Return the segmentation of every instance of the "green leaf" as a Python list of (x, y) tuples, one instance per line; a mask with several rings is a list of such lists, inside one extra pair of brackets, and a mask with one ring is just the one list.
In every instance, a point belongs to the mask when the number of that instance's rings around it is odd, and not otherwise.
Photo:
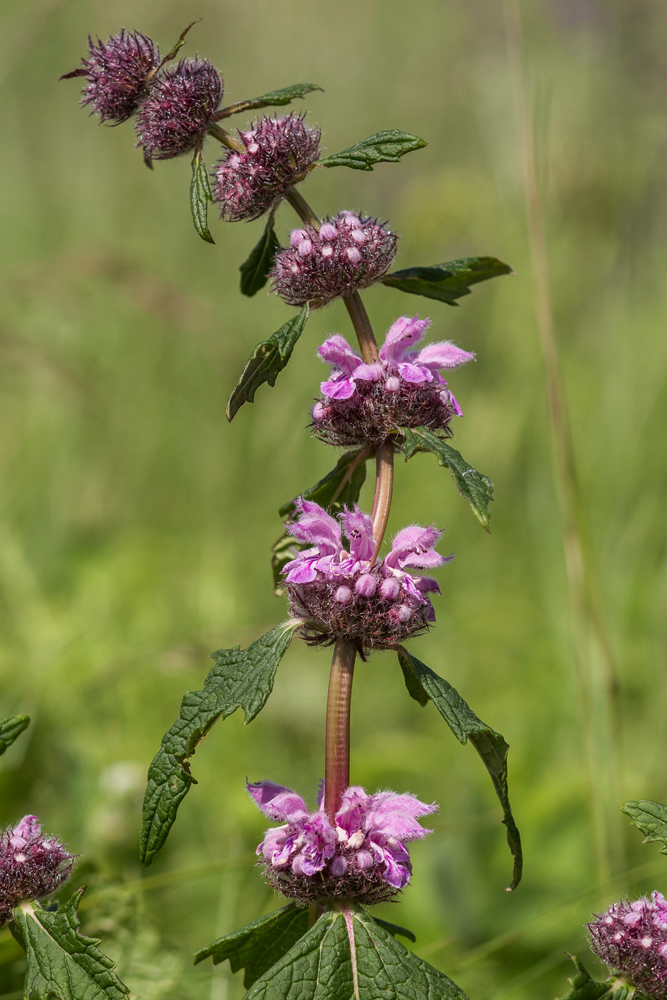
[(660, 848), (660, 853), (667, 854), (667, 806), (658, 803), (650, 800), (627, 801), (620, 809), (632, 820), (632, 825), (636, 826), (645, 836), (643, 843), (659, 842), (664, 846)]
[(207, 215), (207, 204), (212, 201), (212, 196), (202, 150), (202, 143), (200, 139), (197, 146), (192, 162), (192, 175), (190, 191), (191, 209), (194, 226), (199, 236), (205, 241), (211, 244), (215, 243), (208, 228)]
[(416, 937), (413, 932), (400, 926), (376, 917), (371, 918), (381, 927), (393, 936), (402, 936), (414, 943), (416, 942)]
[[(366, 449), (358, 449), (341, 456), (335, 468), (314, 485), (301, 494), (305, 499), (314, 501), (331, 512), (338, 513), (346, 506), (350, 506), (357, 502), (366, 477), (366, 460), (371, 452)], [(293, 558), (293, 548), (298, 550), (309, 547), (305, 544), (300, 544), (285, 530), (271, 548), (271, 563), (273, 579), (273, 591), (275, 596), (284, 596), (283, 578), (281, 572), (286, 563)], [(282, 506), (279, 511), (280, 516), (287, 517), (295, 511), (295, 498)]]
[(511, 267), (495, 258), (486, 256), (465, 258), (442, 264), (425, 267), (412, 267), (387, 274), (381, 281), (387, 286), (406, 292), (445, 302), (451, 305), (459, 305), (455, 300), (470, 293), (470, 285), (498, 276), (513, 273)]
[(445, 975), (408, 950), (380, 924), (362, 910), (344, 909), (324, 913), (314, 925), (277, 963), (255, 982), (246, 995), (246, 1000), (353, 1000), (450, 1000), (465, 1000), (465, 994)]
[(157, 68), (148, 74), (147, 80), (149, 80), (158, 73), (166, 63), (173, 60), (184, 44), (186, 36), (191, 29), (195, 24), (200, 22), (203, 18), (199, 18), (192, 22), (183, 30), (175, 44), (163, 58)]
[(403, 448), (407, 462), (416, 452), (430, 452), (436, 455), (439, 464), (449, 470), (460, 494), (469, 504), (481, 524), (488, 530), (490, 515), (488, 505), (494, 498), (493, 485), (488, 477), (478, 472), (466, 462), (458, 451), (446, 443), (428, 428), (422, 427), (413, 429), (403, 428), (401, 432), (405, 438)]
[(233, 973), (244, 967), (244, 986), (248, 988), (292, 948), (308, 929), (309, 910), (291, 903), (272, 913), (253, 922), (240, 930), (222, 937), (195, 954), (194, 960), (196, 964), (211, 956), (215, 966), (228, 958)]
[(375, 163), (382, 162), (398, 162), (402, 156), (411, 151), (427, 146), (426, 142), (420, 138), (404, 131), (394, 129), (380, 132), (362, 140), (351, 147), (319, 161), (318, 166), (328, 167), (345, 166), (360, 170), (372, 170)]
[[(253, 922), (240, 930), (222, 937), (194, 955), (194, 965), (211, 956), (215, 965), (229, 959), (232, 973), (244, 968), (244, 985), (247, 989), (276, 963), (304, 936), (308, 929), (309, 910), (292, 903), (272, 913)], [(416, 937), (410, 930), (372, 916), (372, 920), (391, 935), (401, 935), (414, 942)]]
[(643, 995), (636, 991), (635, 987), (630, 986), (621, 979), (613, 977), (604, 982), (595, 981), (587, 971), (578, 957), (570, 956), (577, 970), (576, 975), (567, 979), (572, 988), (560, 1000), (599, 1000), (603, 997), (613, 997), (613, 1000), (628, 1000), (633, 996), (638, 1000)]
[(141, 861), (147, 866), (164, 844), (175, 819), (179, 805), (195, 781), (190, 772), (188, 761), (216, 721), (232, 714), (240, 707), (244, 710), (246, 723), (251, 722), (265, 705), (272, 690), (276, 669), (291, 641), (295, 623), (287, 622), (276, 627), (256, 640), (246, 649), (222, 649), (212, 654), (215, 664), (207, 676), (202, 691), (186, 692), (182, 701), (179, 717), (162, 739), (161, 747), (150, 765), (143, 809), (143, 823), (141, 835)]
[(231, 421), (242, 405), (246, 402), (252, 402), (257, 389), (265, 382), (273, 386), (279, 373), (286, 367), (295, 345), (303, 332), (309, 313), (309, 305), (306, 304), (298, 315), (288, 321), (266, 341), (257, 345), (231, 395), (227, 407), (227, 418)]
[(25, 900), (14, 911), (14, 916), (26, 953), (27, 965), (24, 992), (25, 998), (36, 997), (45, 1000), (55, 997), (59, 1000), (124, 1000), (129, 991), (114, 972), (115, 964), (97, 949), (100, 940), (82, 935), (76, 908), (86, 887), (82, 887), (56, 912), (44, 911), (36, 901)]
[(320, 86), (310, 83), (302, 83), (271, 92), (250, 100), (239, 102), (225, 108), (214, 117), (216, 121), (244, 111), (270, 106), (284, 106), (296, 99), (303, 98), (309, 93), (324, 90)]
[(517, 886), (522, 876), (522, 852), (520, 835), (512, 814), (508, 793), (507, 772), (507, 756), (509, 747), (504, 738), (479, 719), (464, 700), (450, 684), (402, 647), (398, 647), (397, 652), (409, 694), (422, 705), (431, 700), (458, 740), (464, 745), (470, 740), (486, 767), (503, 810), (503, 822), (507, 828), (507, 841), (514, 859), (514, 869), (510, 890)]
[(10, 747), (17, 738), (29, 725), (30, 719), (28, 715), (23, 715), (15, 717), (0, 720), (0, 757)]
[(247, 259), (240, 267), (241, 276), (240, 285), (241, 294), (251, 298), (266, 285), (276, 251), (281, 247), (273, 226), (273, 218), (270, 218), (259, 241), (253, 249)]

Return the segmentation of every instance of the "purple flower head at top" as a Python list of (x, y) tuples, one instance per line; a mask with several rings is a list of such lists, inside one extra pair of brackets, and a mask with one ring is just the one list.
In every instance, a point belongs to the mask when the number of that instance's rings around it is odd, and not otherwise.
[(420, 351), (411, 348), (422, 339), (431, 320), (402, 316), (392, 325), (379, 352), (380, 361), (367, 365), (340, 334), (336, 334), (326, 340), (318, 350), (321, 359), (332, 366), (333, 370), (328, 380), (321, 383), (322, 398), (313, 408), (313, 434), (328, 444), (346, 447), (380, 443), (398, 428), (425, 426), (436, 432), (448, 432), (451, 417), (462, 414), (459, 405), (439, 371), (464, 364), (474, 358), (474, 354), (464, 351), (448, 341), (427, 344)]
[[(304, 547), (283, 567), (290, 604), (290, 616), (301, 620), (300, 633), (307, 642), (314, 644), (329, 644), (339, 639), (354, 640), (360, 650), (392, 647), (425, 630), (436, 619), (429, 594), (441, 592), (436, 579), (411, 573), (410, 569), (432, 569), (450, 560), (437, 553), (434, 547), (443, 533), (434, 527), (408, 526), (397, 533), (387, 556), (373, 562), (375, 547), (371, 517), (356, 506), (335, 518), (314, 502), (301, 499), (297, 502), (295, 519), (288, 525), (289, 533)], [(343, 544), (343, 534), (348, 541), (348, 549)]]
[(138, 32), (126, 32), (124, 28), (118, 34), (110, 37), (103, 43), (99, 37), (94, 44), (92, 37), (88, 37), (89, 58), (82, 58), (82, 67), (64, 75), (61, 79), (83, 77), (88, 81), (82, 92), (81, 104), (90, 106), (93, 113), (98, 115), (101, 123), (107, 122), (116, 125), (128, 120), (137, 109), (146, 87), (148, 77), (156, 70), (160, 62), (159, 48), (150, 38)]
[(277, 252), (270, 274), (273, 280), (273, 288), (288, 304), (301, 306), (308, 302), (313, 306), (319, 306), (339, 296), (348, 295), (379, 280), (387, 271), (395, 256), (398, 237), (373, 218), (358, 216), (351, 212), (341, 212), (335, 217), (324, 222), (319, 231), (311, 226), (291, 231), (290, 246)]
[(417, 822), (418, 818), (438, 810), (436, 806), (423, 803), (411, 795), (387, 791), (369, 795), (359, 785), (346, 788), (332, 825), (322, 806), (323, 788), (320, 793), (318, 810), (310, 814), (303, 798), (290, 789), (265, 781), (248, 785), (249, 793), (262, 812), (270, 819), (284, 824), (267, 831), (256, 853), (263, 858), (265, 876), (270, 885), (288, 897), (304, 900), (336, 898), (353, 898), (366, 903), (378, 902), (393, 896), (409, 882), (412, 869), (406, 842), (422, 838), (429, 832)]
[(266, 116), (256, 121), (245, 131), (238, 133), (245, 147), (245, 152), (228, 151), (216, 170), (214, 200), (220, 204), (221, 216), (231, 222), (257, 218), (272, 207), (296, 183), (302, 180), (319, 155), (320, 130), (306, 125), (303, 115), (291, 113), (282, 118)]
[(181, 60), (177, 65), (158, 74), (147, 97), (140, 106), (136, 120), (138, 140), (137, 146), (143, 146), (146, 158), (163, 159), (172, 158), (194, 148), (198, 137), (206, 128), (218, 108), (223, 95), (223, 81), (216, 69), (210, 61), (196, 58)]
[(613, 971), (626, 977), (630, 984), (641, 992), (661, 1000), (667, 999), (667, 901), (660, 892), (654, 891), (650, 898), (642, 897), (633, 902), (626, 899), (612, 905), (605, 913), (597, 915), (594, 921), (588, 924), (592, 949)]
[(21, 899), (39, 899), (52, 893), (69, 877), (76, 857), (68, 853), (63, 844), (56, 839), (42, 834), (40, 821), (33, 815), (26, 815), (16, 826), (7, 828), (0, 836), (0, 927), (11, 915), (12, 910)]

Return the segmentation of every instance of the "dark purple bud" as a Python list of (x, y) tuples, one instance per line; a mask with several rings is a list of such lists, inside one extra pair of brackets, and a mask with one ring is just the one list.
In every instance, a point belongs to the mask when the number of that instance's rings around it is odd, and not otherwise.
[(220, 204), (221, 216), (231, 222), (258, 218), (281, 199), (292, 186), (302, 180), (319, 155), (320, 130), (305, 125), (304, 116), (291, 113), (282, 118), (266, 116), (251, 124), (249, 130), (239, 133), (246, 152), (229, 151), (216, 169), (214, 200)]
[(54, 892), (70, 875), (76, 857), (67, 852), (63, 844), (55, 838), (44, 836), (41, 832), (41, 824), (36, 816), (27, 815), (14, 827), (8, 827), (0, 836), (0, 927), (11, 915), (11, 911), (21, 899), (40, 899)]
[(667, 901), (661, 893), (654, 891), (650, 898), (642, 897), (632, 903), (626, 899), (612, 905), (605, 913), (597, 915), (594, 921), (589, 924), (591, 949), (616, 973), (622, 975), (641, 992), (660, 1000), (667, 998)]
[(114, 125), (124, 122), (134, 114), (146, 90), (148, 76), (155, 71), (160, 62), (159, 48), (150, 38), (138, 32), (126, 33), (124, 27), (119, 34), (111, 36), (104, 43), (98, 38), (96, 44), (90, 35), (88, 41), (90, 57), (82, 60), (82, 67), (64, 75), (61, 79), (81, 77), (88, 81), (82, 92), (81, 105), (90, 105), (92, 113), (99, 115), (101, 123), (108, 122)]
[(159, 73), (151, 87), (149, 94), (140, 107), (136, 117), (137, 147), (143, 147), (146, 159), (169, 159), (193, 149), (199, 136), (203, 133), (218, 108), (223, 95), (223, 81), (211, 62), (196, 58), (183, 60), (176, 66)]
[(396, 253), (398, 237), (377, 221), (366, 217), (358, 217), (350, 212), (343, 212), (331, 220), (327, 220), (319, 231), (309, 226), (293, 233), (290, 246), (277, 252), (270, 275), (273, 280), (273, 289), (290, 305), (301, 306), (308, 302), (313, 306), (321, 305), (339, 296), (348, 295), (381, 279), (391, 264)]

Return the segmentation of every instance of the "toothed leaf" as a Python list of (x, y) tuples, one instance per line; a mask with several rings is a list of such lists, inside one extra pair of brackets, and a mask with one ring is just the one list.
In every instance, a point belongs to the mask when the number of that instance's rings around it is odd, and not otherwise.
[(340, 152), (329, 156), (320, 161), (318, 165), (325, 167), (346, 166), (353, 169), (371, 171), (377, 162), (398, 162), (402, 156), (409, 152), (425, 147), (427, 143), (422, 139), (409, 133), (395, 129), (380, 132), (362, 140), (351, 147)]
[(380, 281), (387, 286), (406, 292), (445, 302), (451, 305), (458, 305), (456, 299), (469, 294), (471, 285), (498, 276), (513, 273), (511, 267), (495, 258), (486, 256), (465, 258), (442, 264), (424, 267), (413, 267), (389, 273)]
[(508, 844), (514, 859), (514, 869), (510, 889), (514, 889), (520, 881), (522, 872), (522, 852), (520, 835), (513, 817), (509, 799), (507, 776), (507, 756), (509, 747), (504, 738), (479, 719), (460, 695), (450, 684), (402, 647), (397, 647), (398, 657), (409, 694), (423, 706), (430, 698), (458, 741), (465, 745), (469, 738), (481, 758), (490, 776), (503, 811), (503, 822), (506, 826)]

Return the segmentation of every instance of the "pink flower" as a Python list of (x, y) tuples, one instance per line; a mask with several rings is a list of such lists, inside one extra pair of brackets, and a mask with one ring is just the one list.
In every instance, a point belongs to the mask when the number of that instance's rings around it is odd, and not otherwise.
[(661, 1000), (667, 998), (667, 901), (660, 892), (654, 891), (650, 898), (644, 897), (631, 902), (626, 899), (614, 904), (604, 913), (597, 915), (594, 921), (587, 925), (590, 932), (591, 948), (614, 972), (624, 976), (639, 991)]
[(419, 817), (437, 811), (437, 806), (424, 804), (411, 795), (386, 792), (369, 795), (359, 786), (349, 787), (343, 794), (341, 804), (332, 824), (322, 807), (323, 787), (320, 791), (318, 810), (309, 814), (305, 801), (290, 789), (265, 781), (248, 785), (250, 795), (267, 818), (283, 822), (282, 826), (268, 830), (256, 853), (264, 858), (266, 879), (287, 896), (304, 899), (317, 899), (341, 897), (373, 902), (388, 898), (409, 883), (412, 868), (405, 842), (422, 838), (429, 832), (416, 821)]
[(324, 398), (317, 402), (312, 412), (314, 434), (326, 443), (346, 447), (367, 443), (378, 444), (399, 428), (425, 426), (437, 432), (447, 431), (451, 418), (463, 412), (440, 373), (441, 369), (453, 368), (472, 360), (475, 354), (464, 351), (448, 341), (428, 344), (419, 351), (411, 348), (423, 338), (431, 320), (402, 316), (392, 325), (379, 352), (380, 361), (367, 365), (340, 334), (335, 334), (322, 344), (318, 352), (321, 358), (333, 368), (331, 375), (320, 387)]
[[(398, 532), (386, 557), (372, 562), (375, 549), (371, 518), (356, 506), (335, 518), (314, 502), (301, 499), (297, 504), (296, 517), (288, 526), (291, 535), (307, 547), (284, 566), (291, 616), (302, 620), (301, 633), (307, 642), (328, 644), (342, 638), (356, 640), (360, 648), (391, 647), (423, 631), (436, 617), (428, 594), (440, 592), (436, 579), (409, 573), (409, 569), (435, 568), (449, 561), (433, 548), (443, 533), (433, 527), (409, 526)], [(348, 540), (348, 548), (343, 545), (343, 536)]]
[(7, 828), (0, 836), (0, 927), (11, 915), (12, 910), (21, 899), (40, 899), (54, 892), (69, 876), (76, 857), (68, 853), (62, 843), (56, 839), (42, 834), (40, 821), (33, 815), (26, 815), (16, 826)]

